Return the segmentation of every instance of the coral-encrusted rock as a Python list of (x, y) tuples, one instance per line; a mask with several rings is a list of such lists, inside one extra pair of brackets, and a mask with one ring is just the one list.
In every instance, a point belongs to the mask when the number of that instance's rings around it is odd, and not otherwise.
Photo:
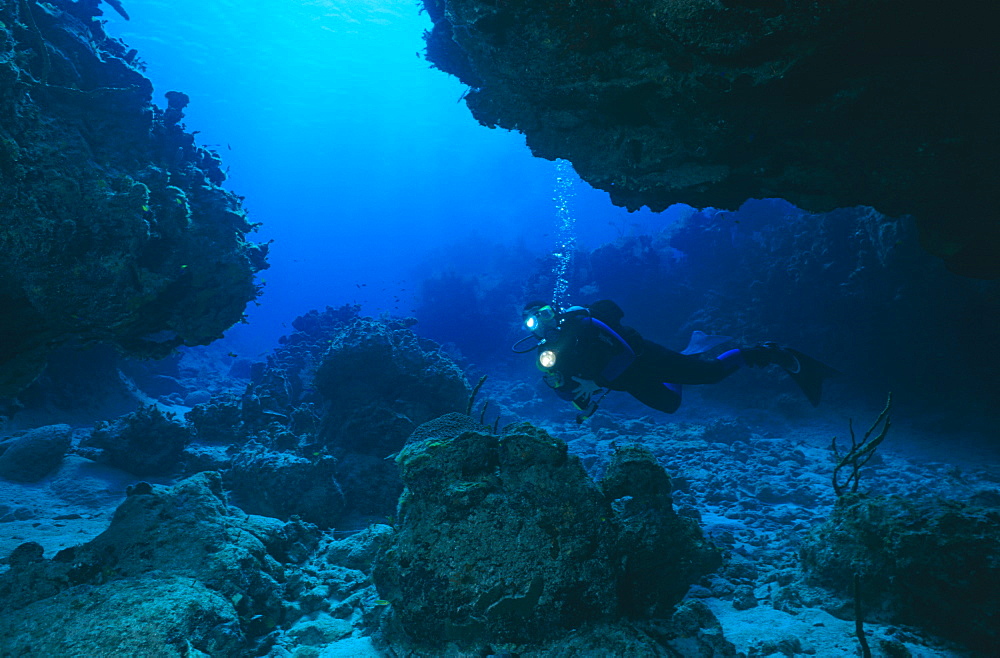
[(108, 343), (133, 356), (163, 358), (176, 346), (208, 344), (240, 319), (247, 303), (257, 295), (254, 273), (265, 267), (266, 247), (245, 240), (252, 228), (237, 196), (219, 187), (225, 177), (217, 155), (194, 144), (194, 137), (179, 124), (187, 97), (173, 92), (166, 112), (152, 105), (152, 84), (140, 73), (134, 51), (104, 34), (95, 4), (55, 0), (51, 2), (7, 2), (0, 5), (0, 242), (3, 246), (0, 278), (0, 397), (16, 395), (40, 373), (50, 352), (61, 345)]
[(316, 445), (319, 441), (321, 414), (319, 408), (325, 404), (315, 388), (314, 378), (316, 370), (334, 339), (345, 327), (356, 319), (359, 307), (346, 305), (338, 308), (327, 307), (323, 312), (312, 310), (292, 322), (295, 332), (278, 340), (282, 344), (265, 361), (252, 364), (249, 369), (251, 383), (240, 400), (230, 396), (218, 397), (193, 409), (188, 415), (198, 434), (199, 440), (217, 443), (243, 443), (250, 439), (272, 448), (279, 443), (292, 444), (288, 449), (302, 445)]
[(227, 445), (239, 442), (242, 437), (240, 431), (242, 410), (239, 400), (232, 396), (224, 396), (194, 406), (185, 416), (192, 426), (198, 441), (206, 443)]
[(505, 0), (424, 0), (435, 28), (427, 35), (427, 59), (471, 87), (465, 101), (481, 124), (522, 131), (536, 156), (569, 159), (584, 180), (609, 193), (616, 205), (661, 209), (672, 203), (734, 208), (749, 198), (782, 197), (815, 212), (866, 204), (890, 215), (914, 214), (921, 226), (923, 244), (959, 273), (1000, 278), (1000, 222), (997, 218), (1000, 135), (995, 117), (1000, 87), (991, 83), (1000, 71), (1000, 55), (991, 3), (963, 3), (944, 10), (938, 1), (864, 0), (753, 2), (742, 0)]
[(810, 531), (801, 549), (802, 561), (812, 581), (850, 598), (854, 574), (860, 573), (865, 613), (875, 619), (921, 626), (985, 653), (992, 653), (1000, 642), (1000, 562), (1000, 512), (955, 501), (925, 502), (918, 503), (905, 498), (847, 494), (837, 502), (830, 519)]
[(141, 483), (130, 489), (129, 496), (116, 511), (108, 529), (89, 543), (59, 552), (52, 560), (23, 560), (0, 577), (0, 655), (118, 655), (123, 641), (131, 653), (172, 656), (191, 655), (192, 650), (212, 655), (262, 655), (256, 642), (282, 621), (285, 611), (281, 584), (287, 577), (277, 559), (288, 560), (289, 549), (304, 539), (302, 526), (235, 512), (226, 505), (218, 473), (202, 473), (170, 488)]
[(721, 554), (704, 540), (700, 528), (693, 519), (678, 516), (673, 508), (670, 478), (648, 449), (639, 445), (626, 445), (616, 451), (601, 483), (602, 490), (609, 500), (613, 500), (617, 519), (621, 526), (618, 551), (627, 557), (618, 589), (620, 607), (628, 614), (639, 617), (668, 616), (673, 605), (683, 597), (692, 582), (721, 565)]
[(311, 460), (286, 453), (269, 451), (252, 442), (234, 460), (231, 468), (226, 474), (226, 483), (233, 491), (236, 503), (249, 513), (276, 517), (287, 521), (293, 514), (308, 522), (326, 528), (333, 526), (343, 510), (343, 495), (334, 476), (336, 460), (328, 455), (315, 457)]
[[(527, 424), (511, 425), (499, 437), (461, 414), (450, 414), (419, 427), (397, 459), (406, 489), (400, 499), (396, 532), (376, 563), (374, 577), (378, 590), (406, 634), (420, 645), (441, 647), (450, 641), (465, 651), (480, 651), (500, 643), (515, 645), (553, 641), (581, 625), (617, 619), (623, 613), (637, 616), (655, 614), (666, 620), (694, 577), (700, 577), (712, 562), (696, 526), (672, 513), (667, 474), (638, 449), (621, 458), (607, 482), (610, 498), (586, 474), (578, 458), (568, 455), (566, 443)], [(633, 560), (649, 570), (647, 584), (636, 586), (636, 575), (623, 566)], [(612, 504), (612, 497), (631, 496), (634, 503)]]
[[(245, 461), (230, 475), (242, 502), (261, 514), (299, 515), (327, 528), (336, 520), (357, 528), (371, 522), (382, 522), (393, 513), (402, 487), (395, 464), (388, 457), (399, 450), (416, 426), (437, 416), (466, 408), (470, 390), (461, 369), (434, 343), (411, 332), (412, 320), (377, 320), (357, 317), (358, 306), (344, 306), (306, 313), (293, 322), (295, 332), (281, 339), (282, 345), (263, 363), (255, 364), (247, 390), (242, 398), (218, 397), (196, 407), (187, 415), (202, 442), (240, 444), (251, 440), (273, 452), (269, 459)], [(343, 506), (331, 487), (320, 498), (330, 504), (316, 505), (302, 476), (315, 466), (304, 466), (327, 452), (337, 459), (332, 471), (344, 496)], [(265, 466), (264, 486), (255, 491), (253, 470)], [(324, 467), (315, 473), (327, 487), (330, 462), (323, 461)], [(269, 471), (268, 461), (281, 464), (282, 475)], [(294, 470), (294, 487), (285, 479)]]
[(326, 415), (334, 424), (330, 437), (334, 444), (347, 450), (383, 457), (399, 448), (416, 426), (444, 414), (465, 409), (469, 395), (469, 389), (462, 371), (434, 342), (417, 337), (409, 328), (407, 322), (382, 322), (359, 317), (349, 324), (335, 337), (316, 374), (316, 386), (331, 405)]
[[(568, 456), (565, 443), (531, 427), (522, 425), (498, 438), (470, 420), (454, 414), (420, 429), (429, 438), (408, 443), (397, 459), (406, 489), (399, 503), (399, 527), (391, 545), (376, 564), (375, 578), (380, 594), (390, 602), (404, 629), (414, 640), (426, 646), (452, 640), (468, 648), (484, 642), (524, 642), (546, 638), (587, 621), (608, 616), (614, 611), (616, 567), (612, 559), (613, 535), (610, 506), (575, 457)], [(445, 432), (434, 433), (435, 424)]]
[(396, 467), (387, 457), (398, 451), (417, 426), (443, 414), (464, 410), (468, 402), (470, 391), (462, 371), (434, 342), (415, 336), (406, 321), (381, 322), (366, 318), (358, 318), (347, 324), (335, 335), (315, 375), (316, 388), (329, 402), (323, 418), (324, 439), (339, 459), (338, 478), (344, 491), (347, 505), (360, 521), (371, 520), (381, 521), (392, 512), (401, 488)]
[(68, 425), (52, 425), (31, 430), (20, 436), (0, 442), (0, 477), (20, 482), (34, 482), (42, 478), (58, 466), (70, 447), (72, 431)]
[(90, 437), (83, 442), (81, 453), (136, 475), (165, 474), (176, 468), (186, 446), (191, 440), (191, 430), (185, 425), (165, 416), (157, 407), (151, 406), (121, 417), (111, 423), (99, 422)]
[(123, 647), (132, 655), (162, 656), (166, 658), (189, 656), (196, 650), (200, 655), (223, 656), (239, 655), (246, 645), (233, 604), (222, 595), (188, 578), (167, 577), (129, 581), (93, 588), (73, 588), (14, 612), (0, 623), (0, 649), (7, 655), (122, 655)]

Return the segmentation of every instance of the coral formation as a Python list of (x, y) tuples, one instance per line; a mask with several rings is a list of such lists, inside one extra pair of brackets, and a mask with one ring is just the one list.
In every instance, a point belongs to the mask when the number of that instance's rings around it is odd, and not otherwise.
[(341, 462), (338, 474), (349, 507), (362, 518), (383, 519), (392, 512), (401, 488), (395, 467), (389, 457), (400, 449), (415, 427), (440, 415), (464, 409), (469, 395), (469, 387), (461, 370), (434, 342), (420, 338), (409, 328), (412, 323), (397, 321), (381, 322), (360, 317), (346, 326), (332, 341), (315, 376), (315, 387), (328, 403), (324, 415), (322, 440)]
[(266, 267), (267, 246), (249, 242), (246, 235), (256, 227), (248, 221), (239, 197), (218, 187), (225, 178), (218, 155), (198, 145), (180, 122), (188, 99), (177, 91), (168, 95), (168, 108), (161, 109), (151, 104), (152, 88), (132, 50), (104, 33), (96, 2), (26, 0), (0, 4), (0, 242), (3, 252), (0, 274), (0, 398), (16, 395), (41, 372), (52, 349), (66, 345), (107, 343), (132, 356), (162, 358), (177, 346), (208, 344), (241, 319), (246, 304), (258, 294), (254, 273)]
[(166, 415), (153, 405), (123, 416), (111, 422), (99, 422), (90, 436), (81, 443), (81, 453), (100, 462), (112, 465), (135, 475), (168, 474), (177, 467), (184, 449), (191, 440), (191, 431), (187, 426), (170, 416)]
[(637, 0), (629, 3), (600, 0), (518, 0), (500, 3), (477, 0), (424, 0), (435, 28), (427, 34), (427, 58), (437, 67), (458, 77), (469, 89), (464, 100), (481, 124), (522, 131), (535, 156), (568, 159), (584, 180), (609, 193), (614, 203), (634, 209), (644, 205), (658, 211), (673, 203), (734, 208), (750, 198), (782, 197), (815, 213), (864, 204), (891, 215), (913, 214), (920, 227), (923, 244), (958, 273), (981, 277), (1000, 278), (1000, 223), (996, 219), (999, 134), (993, 117), (1000, 91), (985, 81), (996, 78), (1000, 54), (992, 34), (992, 6), (971, 2), (944, 12), (934, 1), (757, 2), (693, 0)]
[(310, 460), (283, 452), (269, 451), (255, 443), (251, 443), (235, 456), (225, 476), (225, 483), (234, 493), (234, 502), (247, 512), (287, 520), (293, 515), (324, 528), (332, 527), (343, 511), (343, 495), (335, 478), (336, 460), (327, 454)]
[(282, 339), (282, 346), (252, 370), (250, 383), (242, 397), (221, 396), (194, 407), (188, 415), (199, 442), (231, 446), (234, 454), (227, 480), (238, 492), (237, 500), (249, 510), (286, 517), (295, 514), (326, 528), (339, 521), (354, 526), (385, 519), (392, 514), (402, 487), (395, 465), (387, 457), (398, 451), (416, 426), (444, 413), (464, 409), (470, 392), (464, 374), (436, 343), (416, 336), (411, 329), (412, 321), (358, 318), (356, 306), (306, 313), (293, 322), (294, 332)]
[[(6, 611), (0, 620), (0, 653), (15, 655), (24, 653), (60, 655), (69, 647), (89, 653), (114, 653), (124, 643), (142, 653), (142, 647), (154, 647), (164, 655), (181, 656), (195, 650), (215, 656), (250, 652), (284, 618), (283, 589), (285, 570), (275, 557), (289, 563), (285, 548), (296, 535), (298, 526), (284, 525), (276, 520), (239, 514), (226, 507), (219, 474), (203, 473), (168, 489), (143, 483), (133, 487), (106, 531), (89, 543), (62, 550), (51, 561), (21, 550), (27, 557), (0, 576), (0, 598)], [(151, 623), (136, 625), (134, 615)], [(130, 615), (121, 615), (122, 606), (128, 606)]]
[(918, 625), (959, 642), (974, 650), (990, 653), (1000, 641), (1000, 567), (991, 556), (1000, 555), (1000, 512), (995, 508), (981, 507), (958, 501), (915, 501), (905, 496), (870, 496), (846, 492), (836, 505), (829, 519), (810, 530), (800, 551), (810, 581), (824, 586), (843, 597), (850, 598), (854, 573), (861, 575), (863, 605), (869, 618)]
[(393, 536), (376, 564), (374, 578), (381, 596), (391, 603), (392, 616), (409, 638), (421, 645), (442, 647), (450, 642), (468, 651), (553, 640), (580, 626), (617, 620), (622, 615), (667, 618), (692, 581), (719, 564), (717, 554), (703, 540), (694, 521), (676, 516), (671, 505), (669, 478), (647, 451), (636, 446), (623, 451), (610, 468), (602, 490), (586, 474), (578, 458), (568, 455), (566, 443), (526, 423), (509, 426), (498, 436), (461, 414), (449, 414), (419, 427), (397, 458), (405, 487)]
[(722, 562), (714, 547), (703, 539), (700, 527), (690, 519), (678, 517), (673, 508), (671, 481), (665, 470), (647, 448), (637, 444), (620, 446), (613, 455), (601, 483), (602, 490), (607, 500), (612, 500), (619, 533), (616, 554), (624, 556), (622, 572), (618, 577), (617, 593), (621, 610), (630, 616), (641, 618), (669, 616), (673, 605), (683, 597), (691, 584), (703, 575), (719, 567)]

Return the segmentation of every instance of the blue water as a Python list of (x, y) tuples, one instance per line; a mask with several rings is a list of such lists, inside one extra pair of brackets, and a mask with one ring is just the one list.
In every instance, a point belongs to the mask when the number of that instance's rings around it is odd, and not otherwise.
[[(574, 275), (563, 267), (567, 244), (586, 251), (626, 235), (653, 235), (694, 211), (678, 205), (662, 213), (628, 212), (611, 204), (606, 194), (580, 181), (570, 167), (533, 157), (523, 135), (479, 126), (462, 100), (467, 88), (423, 59), (423, 33), (432, 25), (415, 0), (147, 1), (128, 2), (129, 22), (105, 6), (109, 32), (137, 49), (162, 107), (164, 92), (177, 89), (191, 96), (184, 123), (202, 145), (217, 149), (231, 173), (224, 186), (243, 196), (253, 221), (263, 223), (257, 240), (271, 240), (270, 269), (259, 274), (265, 294), (246, 310), (249, 323), (231, 328), (224, 348), (253, 358), (273, 348), (296, 317), (314, 308), (359, 303), (366, 314), (418, 315), (418, 330), (442, 342), (454, 342), (477, 364), (491, 370), (516, 337), (517, 305), (511, 288), (549, 267), (553, 281)], [(892, 267), (863, 253), (820, 254), (830, 261), (804, 273), (801, 285), (788, 283), (809, 262), (812, 227), (781, 237), (803, 212), (783, 202), (757, 202), (737, 213), (706, 210), (714, 228), (670, 240), (679, 263), (647, 264), (628, 248), (566, 289), (550, 283), (545, 291), (568, 302), (585, 302), (587, 288), (620, 301), (634, 324), (674, 349), (682, 349), (692, 329), (701, 329), (717, 305), (748, 322), (767, 320), (769, 335), (736, 335), (739, 341), (780, 340), (832, 361), (846, 375), (830, 387), (831, 395), (854, 399), (876, 412), (890, 389), (916, 414), (945, 400), (965, 404), (969, 411), (940, 410), (948, 421), (989, 425), (983, 413), (999, 401), (995, 376), (996, 288), (952, 275), (927, 255), (900, 257)], [(461, 278), (431, 309), (420, 292), (427, 280), (452, 271)], [(448, 295), (499, 280), (508, 296), (482, 305), (473, 293), (453, 303)], [(843, 231), (844, 212), (816, 222), (817, 231)], [(508, 354), (506, 365), (533, 380), (533, 365)], [(849, 414), (833, 397), (825, 407), (842, 418)], [(730, 385), (741, 393), (752, 387), (745, 376)], [(916, 240), (911, 231), (896, 243), (906, 248)], [(771, 269), (788, 259), (788, 278)]]
[[(179, 89), (192, 97), (184, 122), (202, 144), (219, 150), (231, 175), (225, 186), (244, 197), (253, 221), (264, 223), (259, 238), (271, 240), (271, 269), (260, 275), (266, 286), (259, 305), (248, 308), (249, 325), (234, 327), (227, 336), (253, 350), (271, 348), (293, 318), (309, 309), (359, 302), (367, 313), (409, 314), (414, 307), (415, 272), (455, 269), (470, 273), (483, 253), (461, 258), (462, 250), (500, 251), (517, 243), (540, 255), (558, 250), (557, 164), (532, 157), (522, 135), (479, 126), (461, 100), (466, 87), (424, 61), (422, 34), (431, 24), (413, 0), (214, 1), (210, 2), (146, 0), (126, 4), (131, 20), (126, 22), (105, 5), (109, 32), (138, 50), (155, 88), (154, 103), (164, 106), (163, 92)], [(673, 220), (677, 213), (627, 213), (578, 179), (572, 184), (578, 246), (594, 246), (628, 232), (659, 227)]]

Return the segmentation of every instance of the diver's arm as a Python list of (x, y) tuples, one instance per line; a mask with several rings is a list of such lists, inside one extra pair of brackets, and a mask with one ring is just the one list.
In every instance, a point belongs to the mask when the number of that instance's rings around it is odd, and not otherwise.
[(549, 371), (543, 377), (543, 381), (561, 398), (568, 401), (573, 400), (573, 390), (576, 385), (572, 378), (566, 377), (560, 372), (556, 371)]
[(603, 336), (610, 338), (613, 355), (604, 366), (599, 374), (599, 382), (605, 384), (614, 381), (632, 364), (636, 357), (634, 350), (619, 334), (604, 323), (591, 317), (580, 320), (584, 324), (588, 324)]

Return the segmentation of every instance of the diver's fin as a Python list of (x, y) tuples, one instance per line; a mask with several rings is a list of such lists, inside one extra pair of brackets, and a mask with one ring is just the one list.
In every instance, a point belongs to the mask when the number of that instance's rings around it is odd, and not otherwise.
[(699, 330), (693, 331), (688, 345), (681, 353), (685, 355), (700, 354), (708, 351), (715, 347), (732, 339), (731, 337), (718, 335), (708, 335)]
[(840, 372), (816, 359), (791, 348), (781, 348), (794, 356), (798, 363), (797, 370), (784, 368), (806, 396), (814, 407), (819, 405), (821, 398), (823, 380), (830, 377), (840, 374)]

